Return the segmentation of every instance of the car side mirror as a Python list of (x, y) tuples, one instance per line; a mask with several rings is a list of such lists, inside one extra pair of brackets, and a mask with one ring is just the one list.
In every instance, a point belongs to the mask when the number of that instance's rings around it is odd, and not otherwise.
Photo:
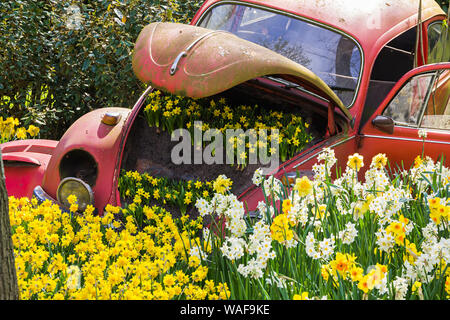
[(389, 134), (393, 134), (394, 130), (394, 121), (392, 118), (385, 116), (381, 115), (377, 115), (372, 121), (373, 126), (380, 130)]

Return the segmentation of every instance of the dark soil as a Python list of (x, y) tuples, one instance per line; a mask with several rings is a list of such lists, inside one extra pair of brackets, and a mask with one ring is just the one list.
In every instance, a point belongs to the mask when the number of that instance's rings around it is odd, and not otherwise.
[[(171, 155), (173, 147), (179, 143), (178, 141), (172, 141), (168, 131), (161, 132), (153, 127), (149, 127), (145, 119), (140, 115), (136, 120), (130, 133), (125, 150), (123, 170), (135, 170), (141, 173), (147, 172), (150, 175), (156, 177), (166, 177), (172, 179), (210, 181), (215, 180), (219, 175), (224, 174), (233, 181), (232, 188), (232, 192), (237, 195), (243, 192), (252, 185), (252, 177), (255, 170), (263, 166), (256, 164), (249, 165), (242, 169), (239, 169), (236, 164), (194, 164), (193, 157), (194, 149), (193, 145), (191, 151), (192, 159), (191, 164), (183, 164), (177, 165), (172, 162)], [(196, 216), (196, 209), (192, 206), (187, 213), (191, 216)], [(178, 212), (178, 208), (171, 208), (167, 207), (166, 210), (173, 213)]]
[(173, 163), (171, 157), (172, 149), (180, 142), (176, 141), (172, 141), (168, 131), (160, 132), (156, 128), (148, 126), (145, 119), (139, 117), (136, 121), (135, 126), (137, 130), (131, 133), (128, 139), (131, 143), (127, 148), (127, 156), (124, 168), (126, 170), (136, 170), (141, 173), (146, 172), (153, 176), (162, 176), (175, 179), (186, 180), (198, 179), (202, 181), (209, 180), (207, 181), (215, 180), (219, 175), (224, 174), (233, 181), (232, 192), (236, 194), (240, 194), (252, 184), (251, 180), (255, 170), (262, 166), (256, 164), (248, 166), (241, 170), (236, 165), (226, 164), (193, 164), (193, 157), (194, 149), (193, 145), (191, 151), (192, 159), (191, 164), (182, 164), (178, 165)]

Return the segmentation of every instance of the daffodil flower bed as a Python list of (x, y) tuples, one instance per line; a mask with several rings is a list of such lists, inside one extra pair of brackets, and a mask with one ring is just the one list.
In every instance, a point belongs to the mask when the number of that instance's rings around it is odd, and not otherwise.
[[(119, 178), (119, 192), (122, 198), (131, 203), (128, 209), (134, 209), (138, 206), (150, 205), (155, 202), (162, 206), (168, 205), (179, 209), (181, 214), (185, 214), (190, 207), (193, 207), (198, 198), (211, 199), (215, 189), (218, 189), (221, 184), (219, 176), (216, 181), (184, 180), (171, 179), (166, 177), (155, 177), (151, 176), (147, 173), (140, 173), (136, 171), (123, 171)], [(142, 225), (142, 214), (138, 220)]]
[[(346, 169), (333, 180), (330, 175), (336, 161), (332, 150), (326, 149), (318, 157), (318, 162), (313, 169), (315, 178), (299, 177), (291, 187), (285, 187), (277, 178), (264, 176), (256, 170), (252, 181), (262, 189), (265, 199), (258, 204), (259, 217), (245, 215), (244, 206), (230, 190), (230, 181), (224, 176), (213, 182), (214, 195), (196, 200), (195, 205), (200, 215), (198, 219), (190, 219), (187, 215), (174, 219), (170, 213), (160, 207), (143, 205), (137, 200), (123, 209), (109, 206), (103, 217), (93, 216), (91, 207), (82, 215), (65, 213), (47, 201), (40, 205), (34, 200), (10, 198), (10, 212), (21, 299), (214, 299), (218, 298), (241, 299), (448, 299), (450, 295), (450, 277), (449, 200), (450, 170), (429, 158), (418, 155), (413, 168), (389, 175), (386, 168), (388, 161), (383, 153), (375, 156), (369, 164), (358, 154), (349, 155)], [(358, 171), (368, 165), (363, 181), (358, 180)], [(203, 220), (210, 216), (211, 228), (203, 228)], [(139, 227), (136, 211), (142, 216), (143, 224)], [(124, 213), (122, 220), (113, 219), (118, 212)]]
[(9, 205), (17, 273), (21, 299), (195, 299), (225, 299), (230, 297), (230, 291), (225, 283), (215, 282), (208, 278), (209, 267), (201, 261), (200, 252), (210, 253), (210, 249), (199, 237), (202, 225), (201, 220), (188, 220), (186, 216), (174, 222), (170, 213), (156, 206), (143, 208), (147, 224), (144, 230), (139, 231), (132, 215), (127, 217), (122, 221), (115, 220), (113, 215), (119, 212), (120, 208), (108, 206), (107, 211), (102, 217), (92, 215), (93, 208), (89, 207), (83, 215), (64, 212), (57, 206), (47, 201), (39, 205), (35, 199), (16, 199), (10, 196)]
[(216, 241), (212, 251), (212, 261), (226, 260), (221, 265), (232, 293), (232, 298), (260, 299), (448, 299), (450, 294), (450, 250), (449, 227), (450, 203), (449, 198), (450, 170), (429, 158), (417, 157), (413, 169), (389, 176), (386, 169), (387, 159), (384, 154), (379, 154), (373, 158), (363, 183), (358, 180), (358, 173), (365, 164), (362, 156), (358, 154), (349, 156), (345, 172), (332, 182), (330, 177), (331, 169), (336, 163), (333, 151), (327, 148), (318, 158), (319, 162), (312, 167), (315, 174), (313, 181), (306, 177), (299, 177), (291, 188), (285, 188), (281, 182), (273, 177), (264, 177), (257, 170), (252, 181), (262, 189), (266, 199), (257, 205), (262, 218), (249, 226), (241, 203), (237, 202), (234, 196), (216, 194), (211, 202), (200, 200), (196, 204), (202, 214), (223, 217), (226, 227), (222, 241)]
[(0, 117), (0, 143), (4, 143), (10, 141), (17, 140), (21, 140), (29, 138), (34, 138), (38, 136), (40, 129), (32, 124), (27, 128), (20, 126), (20, 123), (18, 119), (13, 117), (9, 117), (5, 119), (2, 117)]
[[(224, 98), (218, 100), (202, 99), (195, 100), (190, 98), (168, 95), (164, 95), (159, 91), (155, 91), (149, 94), (144, 112), (149, 126), (157, 128), (170, 134), (177, 129), (187, 129), (194, 138), (195, 121), (201, 122), (201, 127), (197, 128), (203, 132), (213, 128), (224, 134), (228, 129), (247, 131), (252, 128), (254, 133), (264, 137), (258, 141), (267, 141), (267, 156), (271, 155), (274, 151), (271, 141), (278, 143), (281, 161), (285, 161), (301, 151), (312, 138), (308, 131), (309, 124), (303, 120), (300, 116), (293, 113), (269, 110), (257, 105), (250, 106), (242, 105), (231, 107)], [(233, 145), (234, 154), (228, 157), (236, 156), (245, 166), (248, 162), (250, 154), (257, 154), (259, 146), (244, 137), (238, 136), (227, 142)], [(244, 146), (249, 151), (244, 151), (238, 154), (240, 150), (239, 146)], [(279, 133), (270, 131), (275, 128)], [(266, 130), (265, 136), (260, 130)]]

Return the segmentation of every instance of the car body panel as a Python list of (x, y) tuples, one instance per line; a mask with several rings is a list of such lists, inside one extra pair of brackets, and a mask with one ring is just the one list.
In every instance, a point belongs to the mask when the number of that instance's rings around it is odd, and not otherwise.
[[(115, 171), (113, 177), (113, 186), (110, 192), (108, 203), (113, 205), (120, 206), (121, 202), (120, 196), (118, 188), (119, 181), (120, 169), (122, 165), (122, 161), (124, 156), (124, 149), (125, 143), (129, 135), (131, 128), (139, 113), (140, 113), (148, 94), (155, 89), (149, 85), (144, 92), (136, 102), (132, 109), (130, 111), (128, 117), (124, 120), (123, 127), (123, 132), (120, 138), (120, 147), (116, 158)], [(98, 208), (99, 212), (103, 212), (103, 208)]]
[(412, 127), (396, 124), (392, 134), (386, 133), (375, 127), (372, 122), (377, 116), (381, 115), (385, 109), (397, 94), (402, 87), (414, 76), (424, 74), (438, 70), (450, 70), (450, 63), (441, 63), (439, 64), (426, 65), (412, 70), (403, 76), (398, 82), (380, 105), (376, 111), (365, 125), (361, 131), (360, 145), (358, 147), (359, 152), (369, 159), (380, 152), (388, 154), (390, 162), (400, 165), (402, 163), (407, 170), (412, 165), (414, 157), (423, 154), (432, 157), (435, 161), (444, 156), (445, 160), (444, 165), (450, 166), (450, 158), (450, 130), (441, 130), (424, 128), (427, 132), (426, 144), (417, 132), (422, 128), (418, 127)]
[(14, 152), (16, 153), (11, 153), (5, 154), (2, 158), (3, 161), (9, 163), (17, 163), (33, 165), (37, 166), (41, 166), (41, 162), (38, 159), (31, 156), (26, 152)]
[[(256, 78), (268, 75), (275, 75), (289, 81), (306, 87), (310, 90), (333, 102), (351, 120), (351, 115), (341, 101), (325, 82), (312, 72), (299, 64), (273, 51), (256, 44), (240, 38), (231, 33), (222, 31), (213, 31), (209, 29), (187, 25), (172, 23), (151, 23), (142, 30), (136, 42), (133, 58), (133, 69), (137, 77), (145, 83), (150, 83), (154, 87), (174, 94), (198, 98), (208, 97), (217, 94), (244, 82)], [(164, 45), (168, 42), (172, 44), (168, 47)]]
[[(197, 24), (208, 9), (212, 6), (228, 3), (251, 5), (262, 7), (320, 24), (326, 27), (341, 31), (353, 38), (359, 43), (364, 54), (363, 70), (359, 86), (359, 91), (352, 106), (349, 106), (349, 111), (355, 119), (354, 131), (358, 131), (373, 65), (378, 54), (387, 43), (400, 34), (416, 26), (418, 22), (418, 14), (419, 2), (407, 0), (386, 1), (382, 0), (371, 0), (363, 4), (357, 0), (323, 0), (319, 1), (297, 0), (277, 0), (273, 1), (261, 0), (239, 1), (217, 0), (209, 0), (204, 3), (192, 20), (191, 24)], [(433, 21), (446, 19), (446, 14), (434, 0), (423, 0), (421, 19), (424, 24), (424, 35), (427, 25)], [(421, 46), (426, 47), (426, 35)]]
[(0, 145), (2, 152), (2, 157), (5, 169), (5, 183), (9, 194), (18, 197), (31, 197), (35, 186), (41, 184), (49, 162), (56, 146), (58, 142), (53, 140), (35, 139), (37, 140), (25, 140), (8, 142)]
[[(225, 3), (240, 3), (257, 6), (261, 6), (317, 22), (334, 29), (342, 31), (349, 35), (359, 42), (363, 50), (367, 62), (372, 63), (374, 59), (383, 46), (397, 35), (417, 25), (419, 1), (401, 0), (390, 1), (378, 0), (371, 0), (363, 5), (357, 0), (323, 0), (319, 1), (297, 0), (277, 0), (273, 1), (261, 0), (239, 1), (217, 0), (210, 0), (205, 2), (194, 17), (191, 23), (196, 24), (201, 18), (205, 11), (213, 6)], [(422, 6), (421, 21), (425, 22), (431, 19), (445, 19), (446, 14), (435, 0), (423, 0)]]
[[(363, 6), (359, 0), (323, 0), (319, 1), (301, 0), (258, 0), (242, 1), (210, 0), (205, 2), (194, 17), (191, 23), (195, 24), (207, 9), (214, 5), (225, 3), (245, 3), (245, 4), (272, 8), (281, 12), (297, 15), (317, 21), (322, 22), (332, 27), (343, 31), (351, 35), (360, 42), (365, 49), (369, 49), (371, 45), (388, 32), (393, 29), (399, 27), (408, 29), (417, 24), (419, 2), (408, 0), (373, 0), (367, 1)], [(422, 7), (422, 22), (437, 15), (441, 15), (445, 16), (445, 13), (436, 1), (432, 0), (423, 0)]]
[[(336, 170), (344, 171), (348, 155), (355, 153), (361, 154), (367, 161), (379, 153), (387, 154), (392, 170), (409, 169), (414, 163), (414, 157), (419, 156), (429, 156), (436, 161), (443, 159), (444, 166), (450, 166), (450, 130), (426, 129), (427, 135), (425, 141), (417, 134), (421, 127), (409, 127), (398, 125), (394, 125), (394, 132), (390, 134), (381, 131), (371, 123), (374, 118), (381, 115), (383, 111), (409, 79), (415, 76), (438, 70), (450, 70), (450, 62), (423, 66), (412, 70), (403, 76), (394, 87), (364, 127), (361, 135), (353, 135), (340, 134), (329, 138), (309, 149), (304, 151), (294, 158), (281, 165), (278, 169), (273, 172), (274, 176), (281, 180), (285, 173), (298, 172), (300, 176), (306, 175), (312, 180), (313, 173), (311, 169), (317, 161), (317, 156), (327, 147), (333, 150), (337, 159), (336, 168), (333, 168), (332, 177), (336, 177)], [(260, 188), (252, 187), (241, 195), (240, 200), (246, 203), (247, 207), (254, 211), (259, 201), (263, 201), (264, 197)], [(447, 82), (441, 84), (448, 98)], [(360, 170), (358, 179), (363, 179), (364, 170)], [(442, 98), (442, 91), (437, 98)], [(366, 167), (370, 164), (365, 162)], [(443, 78), (448, 81), (448, 77)]]

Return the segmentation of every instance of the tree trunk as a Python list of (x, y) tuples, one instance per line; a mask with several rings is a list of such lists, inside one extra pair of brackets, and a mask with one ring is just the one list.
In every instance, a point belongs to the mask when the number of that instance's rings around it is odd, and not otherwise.
[(3, 163), (1, 153), (0, 149), (0, 300), (19, 300), (19, 293), (14, 259), (12, 239), (11, 238), (11, 231), (9, 215), (8, 197), (5, 183)]

